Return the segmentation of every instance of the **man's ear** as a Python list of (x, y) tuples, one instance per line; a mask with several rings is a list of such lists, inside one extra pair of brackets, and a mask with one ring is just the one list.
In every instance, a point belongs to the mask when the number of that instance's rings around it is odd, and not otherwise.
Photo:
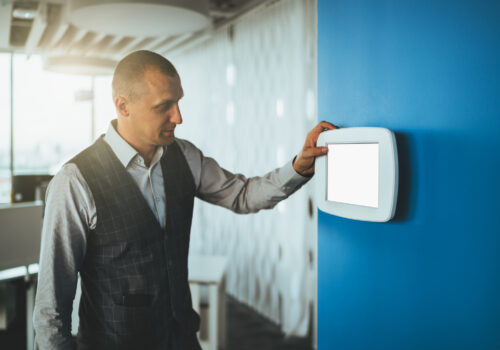
[(118, 95), (114, 101), (116, 109), (118, 113), (119, 114), (124, 117), (128, 117), (129, 115), (129, 106), (128, 102), (129, 102), (124, 96)]

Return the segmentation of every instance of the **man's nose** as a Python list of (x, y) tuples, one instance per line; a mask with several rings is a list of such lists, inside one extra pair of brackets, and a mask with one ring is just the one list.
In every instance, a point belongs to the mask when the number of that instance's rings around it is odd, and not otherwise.
[(182, 121), (182, 117), (179, 106), (178, 104), (175, 104), (173, 112), (170, 119), (170, 122), (176, 124), (181, 124), (183, 120)]

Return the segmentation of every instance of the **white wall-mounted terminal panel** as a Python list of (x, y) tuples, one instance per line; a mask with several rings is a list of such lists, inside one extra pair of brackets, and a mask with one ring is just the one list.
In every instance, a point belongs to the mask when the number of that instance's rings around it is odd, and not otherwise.
[(317, 147), (328, 147), (327, 155), (316, 159), (316, 170), (317, 200), (319, 209), (323, 211), (334, 215), (357, 220), (384, 222), (393, 218), (396, 208), (398, 185), (398, 160), (396, 143), (394, 134), (388, 129), (376, 127), (353, 127), (326, 131), (320, 134), (317, 143)]

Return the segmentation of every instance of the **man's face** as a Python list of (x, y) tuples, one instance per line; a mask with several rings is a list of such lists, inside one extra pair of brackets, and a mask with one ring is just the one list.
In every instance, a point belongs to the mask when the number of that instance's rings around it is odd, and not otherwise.
[(145, 72), (142, 84), (139, 82), (138, 96), (129, 102), (130, 121), (132, 125), (132, 129), (137, 139), (144, 144), (157, 146), (162, 145), (170, 145), (174, 140), (174, 130), (177, 124), (182, 124), (182, 118), (178, 103), (183, 96), (183, 91), (179, 77), (171, 77), (166, 75), (155, 69), (152, 69)]

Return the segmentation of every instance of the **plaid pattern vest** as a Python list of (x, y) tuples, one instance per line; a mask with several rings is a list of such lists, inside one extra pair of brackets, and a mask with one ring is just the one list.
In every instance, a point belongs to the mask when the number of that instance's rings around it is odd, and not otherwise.
[(192, 308), (188, 279), (188, 253), (195, 188), (193, 177), (185, 158), (176, 142), (169, 145), (160, 162), (163, 174), (166, 199), (166, 228), (162, 228), (133, 179), (101, 136), (95, 143), (68, 162), (77, 165), (92, 192), (97, 212), (97, 227), (88, 233), (86, 254), (80, 272), (82, 287), (82, 296), (79, 309), (80, 324), (78, 338), (79, 348), (98, 349), (150, 349), (165, 348), (164, 343), (175, 319), (177, 327), (186, 335), (194, 335), (199, 328), (200, 317)]

